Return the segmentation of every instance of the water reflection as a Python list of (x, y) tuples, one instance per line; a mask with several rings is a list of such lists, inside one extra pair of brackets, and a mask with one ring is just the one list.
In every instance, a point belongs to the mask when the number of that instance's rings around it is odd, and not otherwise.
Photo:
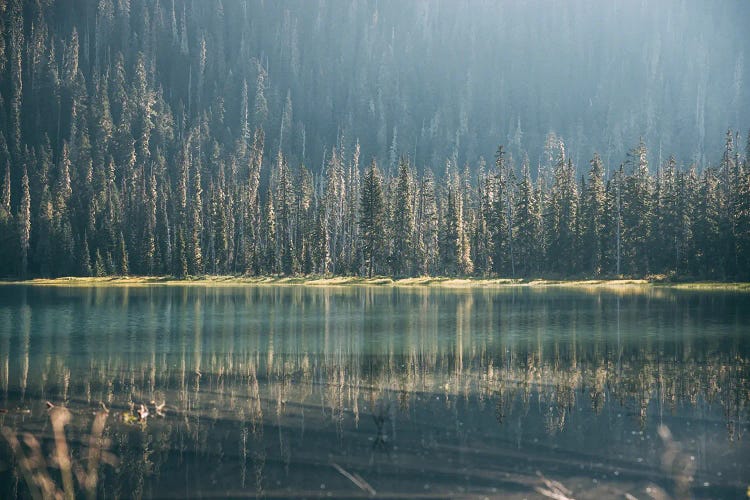
[[(676, 492), (674, 473), (662, 467), (664, 447), (656, 432), (664, 423), (696, 465), (691, 474), (694, 495), (730, 496), (746, 487), (748, 447), (744, 442), (750, 397), (750, 340), (743, 328), (750, 323), (750, 298), (741, 294), (700, 294), (658, 290), (625, 294), (606, 291), (514, 290), (442, 290), (375, 288), (246, 287), (56, 288), (4, 287), (0, 289), (0, 382), (3, 397), (0, 423), (21, 432), (49, 433), (43, 402), (68, 405), (75, 415), (71, 436), (81, 442), (101, 401), (112, 411), (105, 433), (121, 465), (103, 469), (99, 487), (116, 496), (180, 496), (218, 489), (229, 495), (369, 495), (371, 491), (445, 495), (526, 495), (536, 482), (536, 470), (578, 487), (577, 496), (600, 495), (604, 487), (641, 494), (650, 485)], [(23, 486), (14, 476), (11, 456), (0, 447), (2, 494), (13, 495)], [(141, 403), (151, 408), (151, 417), (141, 424), (125, 421)], [(166, 402), (163, 419), (155, 414), (155, 406)]]

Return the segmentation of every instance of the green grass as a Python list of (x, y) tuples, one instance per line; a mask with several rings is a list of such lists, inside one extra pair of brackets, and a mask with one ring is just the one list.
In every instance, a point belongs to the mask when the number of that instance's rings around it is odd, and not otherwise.
[(454, 288), (500, 288), (523, 287), (600, 288), (635, 289), (649, 287), (704, 291), (717, 290), (750, 291), (750, 282), (672, 282), (660, 280), (634, 279), (560, 280), (535, 279), (531, 280), (500, 278), (458, 278), (429, 276), (397, 279), (381, 276), (370, 278), (351, 276), (294, 276), (290, 277), (270, 276), (255, 277), (206, 275), (181, 278), (166, 276), (129, 276), (45, 278), (11, 281), (0, 281), (0, 284), (18, 284), (48, 286), (90, 287), (109, 286), (251, 286), (281, 285), (286, 286), (376, 286)]
[(727, 290), (750, 291), (750, 283), (746, 282), (727, 282), (707, 281), (705, 282), (686, 282), (682, 283), (660, 284), (657, 286), (666, 286), (677, 289), (694, 290), (706, 291), (715, 290)]

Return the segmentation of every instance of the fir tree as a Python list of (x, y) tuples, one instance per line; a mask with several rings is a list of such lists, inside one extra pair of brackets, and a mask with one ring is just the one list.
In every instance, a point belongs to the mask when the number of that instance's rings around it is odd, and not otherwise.
[(189, 261), (190, 265), (190, 269), (193, 274), (201, 274), (203, 271), (203, 213), (201, 173), (200, 163), (196, 162), (193, 172), (192, 211), (191, 224), (190, 257)]
[(413, 242), (415, 227), (415, 220), (412, 202), (412, 181), (410, 167), (408, 161), (402, 157), (398, 167), (398, 175), (394, 192), (393, 215), (391, 232), (394, 236), (393, 246), (390, 260), (393, 276), (412, 276), (414, 269), (414, 253)]
[(29, 187), (29, 180), (26, 168), (24, 167), (21, 186), (21, 198), (18, 215), (18, 228), (21, 261), (20, 264), (20, 275), (25, 278), (28, 268), (28, 262), (29, 246), (31, 231), (31, 201)]
[(78, 258), (78, 272), (82, 276), (92, 276), (92, 271), (90, 253), (87, 236), (84, 232), (84, 235), (82, 241), (79, 245)]
[(360, 198), (361, 201), (359, 223), (360, 232), (362, 239), (363, 258), (366, 276), (371, 277), (379, 270), (381, 256), (382, 240), (384, 229), (384, 202), (381, 176), (374, 160), (367, 169), (364, 176), (362, 190)]
[(638, 146), (629, 152), (626, 165), (632, 172), (625, 178), (621, 196), (622, 208), (623, 230), (622, 234), (624, 271), (629, 274), (638, 275), (644, 275), (650, 272), (650, 264), (649, 260), (651, 236), (651, 227), (653, 216), (653, 204), (651, 178), (648, 171), (647, 152), (642, 140)]
[(424, 173), (420, 184), (417, 220), (417, 230), (419, 265), (419, 272), (425, 276), (437, 271), (439, 248), (438, 212), (433, 173), (430, 169), (426, 169)]
[(482, 163), (480, 167), (477, 184), (477, 194), (478, 206), (476, 212), (476, 222), (474, 228), (474, 235), (472, 243), (472, 249), (473, 253), (472, 260), (475, 265), (475, 271), (481, 275), (485, 275), (491, 271), (492, 255), (491, 257), (492, 245), (491, 220), (492, 220), (492, 201), (493, 197), (490, 188), (490, 179), (484, 171)]
[(11, 185), (10, 166), (10, 162), (6, 159), (5, 174), (3, 180), (2, 187), (2, 191), (0, 194), (0, 209), (4, 210), (8, 215), (11, 211)]
[(596, 153), (590, 163), (591, 167), (588, 176), (588, 181), (583, 197), (583, 211), (581, 215), (583, 230), (581, 246), (582, 250), (581, 260), (583, 272), (594, 275), (600, 275), (602, 271), (604, 244), (605, 246), (604, 233), (605, 193), (604, 178), (604, 170), (601, 158)]
[(16, 273), (15, 265), (16, 261), (15, 249), (18, 245), (14, 221), (11, 211), (11, 197), (10, 174), (9, 164), (8, 164), (0, 198), (0, 276), (10, 276)]
[(277, 251), (279, 257), (281, 274), (290, 275), (294, 274), (297, 266), (295, 259), (295, 252), (293, 235), (294, 199), (294, 192), (292, 186), (291, 174), (284, 158), (280, 152), (278, 158), (278, 179), (276, 191), (276, 197)]
[(504, 149), (501, 145), (497, 151), (495, 165), (496, 169), (495, 174), (489, 187), (492, 191), (491, 212), (490, 220), (492, 239), (492, 269), (495, 275), (501, 276), (509, 272), (510, 254), (509, 250), (510, 246), (509, 235), (510, 235), (507, 204), (509, 197), (507, 191), (511, 188), (508, 184), (507, 165)]
[(280, 270), (277, 249), (277, 222), (273, 199), (269, 196), (266, 201), (264, 212), (264, 223), (263, 228), (264, 240), (263, 244), (264, 252), (263, 271), (269, 274), (278, 274)]
[(540, 241), (542, 226), (542, 218), (539, 204), (530, 173), (528, 161), (525, 161), (522, 167), (521, 179), (518, 189), (518, 196), (515, 211), (515, 223), (516, 251), (518, 262), (518, 268), (520, 276), (531, 276), (539, 272), (540, 259), (541, 255), (540, 248)]
[(550, 246), (547, 256), (551, 272), (561, 274), (566, 274), (577, 267), (577, 257), (576, 224), (578, 201), (577, 185), (575, 179), (575, 171), (571, 160), (566, 158), (564, 146), (561, 141), (559, 155), (553, 174), (553, 184), (550, 191), (550, 200), (547, 216), (550, 222), (548, 239)]

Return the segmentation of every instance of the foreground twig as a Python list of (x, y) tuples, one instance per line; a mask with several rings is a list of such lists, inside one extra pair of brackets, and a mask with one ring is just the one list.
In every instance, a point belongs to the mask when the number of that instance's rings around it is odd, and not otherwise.
[[(29, 433), (23, 433), (23, 443), (28, 451), (24, 450), (15, 431), (7, 427), (0, 429), (3, 436), (9, 444), (32, 499), (46, 499), (50, 498), (71, 500), (76, 497), (74, 473), (81, 490), (85, 491), (87, 498), (95, 498), (98, 479), (98, 470), (100, 463), (117, 465), (117, 459), (110, 453), (106, 451), (106, 441), (102, 438), (109, 411), (101, 411), (96, 414), (89, 437), (88, 463), (86, 471), (79, 463), (72, 461), (64, 428), (72, 421), (69, 409), (47, 402), (53, 430), (55, 449), (49, 460), (45, 460), (39, 441)], [(60, 469), (62, 480), (62, 489), (54, 482), (48, 469), (51, 465)]]
[(70, 422), (71, 416), (69, 410), (63, 407), (52, 407), (50, 411), (50, 416), (54, 433), (57, 464), (61, 471), (64, 495), (67, 500), (73, 500), (74, 496), (74, 485), (70, 457), (64, 430), (64, 426)]

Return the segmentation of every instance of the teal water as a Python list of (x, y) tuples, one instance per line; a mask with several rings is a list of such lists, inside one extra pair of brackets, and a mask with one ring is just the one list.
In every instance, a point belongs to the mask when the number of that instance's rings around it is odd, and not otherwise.
[[(60, 473), (49, 456), (54, 449), (47, 401), (72, 411), (66, 435), (75, 462), (86, 468), (90, 427), (102, 405), (109, 409), (104, 435), (111, 460), (99, 467), (97, 492), (99, 497), (233, 497), (534, 498), (552, 487), (543, 479), (559, 481), (572, 498), (646, 498), (663, 493), (672, 497), (743, 498), (750, 483), (748, 419), (750, 396), (750, 293), (684, 292), (662, 289), (623, 292), (546, 289), (456, 290), (361, 287), (40, 287), (0, 285), (0, 424), (8, 433), (33, 435), (39, 441), (48, 477), (60, 486)], [(18, 458), (0, 437), (0, 499), (29, 495)], [(141, 423), (133, 415), (142, 403), (151, 414)], [(164, 402), (163, 416), (153, 406)]]

